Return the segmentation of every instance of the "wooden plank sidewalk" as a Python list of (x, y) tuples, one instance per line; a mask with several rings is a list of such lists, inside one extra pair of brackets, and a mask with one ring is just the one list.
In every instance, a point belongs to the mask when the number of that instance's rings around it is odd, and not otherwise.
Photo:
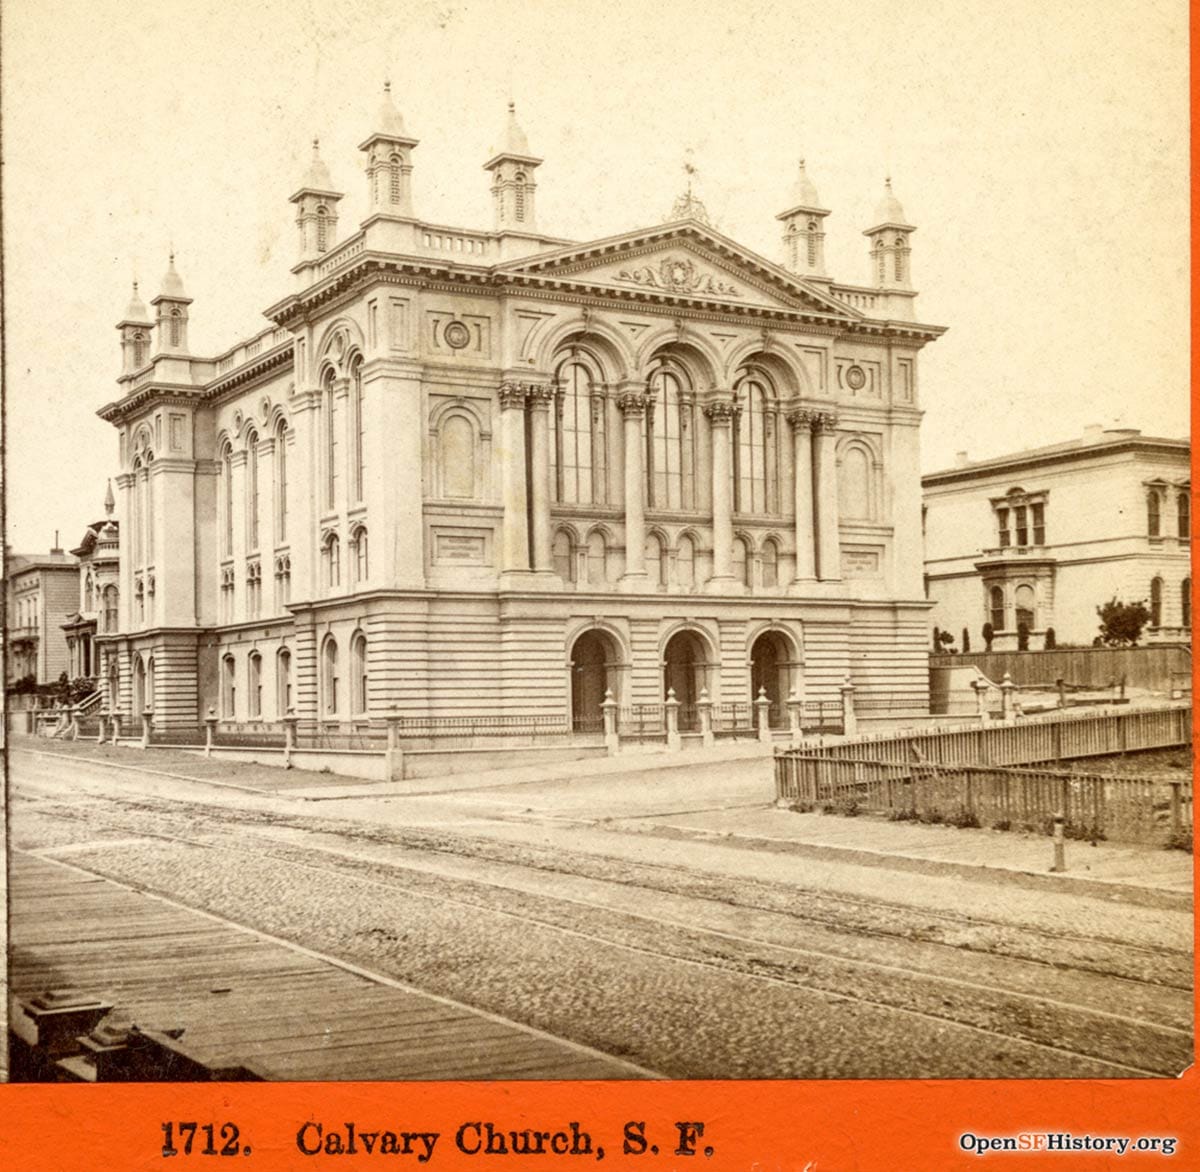
[(603, 1079), (644, 1077), (647, 1073), (620, 1060), (422, 992), (371, 978), (249, 930), (155, 898), (47, 858), (13, 850), (10, 859), (10, 990), (17, 998), (66, 987), (109, 1001), (143, 1029), (185, 1029), (180, 1043), (210, 1066), (247, 1065), (270, 1080)]

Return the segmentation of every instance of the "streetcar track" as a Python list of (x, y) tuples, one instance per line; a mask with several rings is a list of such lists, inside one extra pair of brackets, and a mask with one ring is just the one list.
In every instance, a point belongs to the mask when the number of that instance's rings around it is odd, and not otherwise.
[[(223, 846), (160, 832), (146, 835), (201, 850), (271, 858), (283, 864), (338, 877), (392, 892), (404, 890), (405, 894), (436, 904), (448, 904), (486, 912), (568, 936), (657, 960), (678, 963), (777, 986), (803, 990), (821, 996), (856, 1002), (878, 1010), (934, 1021), (1020, 1045), (1088, 1060), (1116, 1070), (1151, 1077), (1166, 1077), (1165, 1072), (1034, 1039), (962, 1021), (956, 1017), (915, 1009), (844, 991), (833, 993), (815, 983), (778, 976), (703, 959), (678, 955), (611, 939), (603, 935), (559, 924), (535, 915), (505, 909), (454, 895), (426, 893), (332, 867), (297, 860), (269, 851), (251, 851), (244, 848)], [(1190, 1032), (1148, 1021), (1003, 989), (938, 976), (933, 979), (985, 992), (1112, 1019), (1135, 1027), (1189, 1037)], [(631, 912), (615, 913), (677, 929), (682, 927), (696, 935), (710, 935), (752, 945), (808, 954), (806, 950), (745, 938), (715, 930), (692, 928), (658, 917)], [(572, 903), (611, 913), (614, 909), (554, 895), (556, 901)], [(929, 979), (931, 974), (889, 966), (877, 966), (862, 962), (865, 967), (893, 968), (908, 976)], [(847, 964), (846, 958), (815, 952), (811, 954)], [(321, 852), (353, 860), (355, 856), (347, 856), (318, 847)]]

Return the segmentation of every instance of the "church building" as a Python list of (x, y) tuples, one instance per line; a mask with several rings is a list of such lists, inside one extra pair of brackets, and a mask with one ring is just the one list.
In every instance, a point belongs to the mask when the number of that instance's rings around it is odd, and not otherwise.
[(108, 708), (132, 716), (151, 709), (157, 728), (194, 728), (212, 708), (224, 724), (270, 724), (289, 714), (324, 729), (379, 727), (390, 712), (431, 722), (514, 723), (539, 717), (581, 730), (597, 728), (606, 691), (623, 708), (661, 704), (672, 690), (685, 728), (704, 696), (725, 713), (765, 694), (779, 723), (787, 697), (833, 700), (848, 677), (859, 698), (927, 706), (927, 609), (922, 578), (918, 352), (944, 328), (918, 323), (910, 264), (913, 231), (889, 183), (866, 235), (865, 282), (842, 284), (825, 270), (826, 210), (802, 164), (780, 212), (781, 261), (763, 258), (716, 230), (690, 190), (664, 222), (581, 243), (543, 234), (536, 209), (541, 164), (510, 108), (499, 147), (485, 162), (495, 214), (491, 229), (452, 228), (420, 217), (410, 186), (418, 146), (386, 90), (363, 143), (370, 212), (354, 232), (339, 232), (340, 187), (317, 151), (293, 196), (299, 250), (290, 290), (265, 312), (273, 326), (212, 357), (193, 354), (187, 336), (193, 306), (173, 259), (148, 310), (136, 293), (118, 327), (124, 360), (116, 398), (99, 413), (119, 431), (120, 630), (97, 634)]

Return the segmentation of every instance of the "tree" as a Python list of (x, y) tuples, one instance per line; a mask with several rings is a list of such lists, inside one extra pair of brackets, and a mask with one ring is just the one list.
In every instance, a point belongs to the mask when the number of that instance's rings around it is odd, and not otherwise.
[(1044, 637), (1044, 650), (1053, 650), (1057, 648), (1056, 633), (1054, 627), (1047, 627)]
[(1119, 602), (1115, 597), (1096, 610), (1100, 619), (1099, 630), (1099, 639), (1107, 646), (1136, 646), (1143, 630), (1151, 618), (1151, 613), (1145, 601), (1130, 603)]
[(936, 625), (933, 629), (932, 640), (934, 653), (940, 652), (941, 648), (941, 633), (939, 628)]
[(964, 626), (961, 637), (962, 647), (962, 652), (965, 654), (970, 652), (970, 638), (968, 628)]
[(1029, 648), (1029, 643), (1030, 629), (1026, 623), (1022, 622), (1018, 624), (1017, 633), (1018, 641), (1017, 650), (1026, 652)]
[(982, 635), (985, 642), (986, 651), (991, 652), (994, 635), (994, 628), (990, 622), (986, 622), (983, 626), (982, 631)]
[(939, 650), (943, 649), (948, 653), (955, 653), (953, 646), (954, 637), (949, 631), (941, 632), (937, 635), (937, 640), (940, 645)]

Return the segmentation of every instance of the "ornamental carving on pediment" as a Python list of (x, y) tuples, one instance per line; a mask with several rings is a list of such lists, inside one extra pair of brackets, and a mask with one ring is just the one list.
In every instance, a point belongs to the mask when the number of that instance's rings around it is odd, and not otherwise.
[(649, 265), (628, 269), (620, 269), (616, 279), (672, 293), (696, 293), (714, 295), (740, 296), (740, 290), (712, 273), (701, 271), (689, 257), (666, 257), (656, 265)]

